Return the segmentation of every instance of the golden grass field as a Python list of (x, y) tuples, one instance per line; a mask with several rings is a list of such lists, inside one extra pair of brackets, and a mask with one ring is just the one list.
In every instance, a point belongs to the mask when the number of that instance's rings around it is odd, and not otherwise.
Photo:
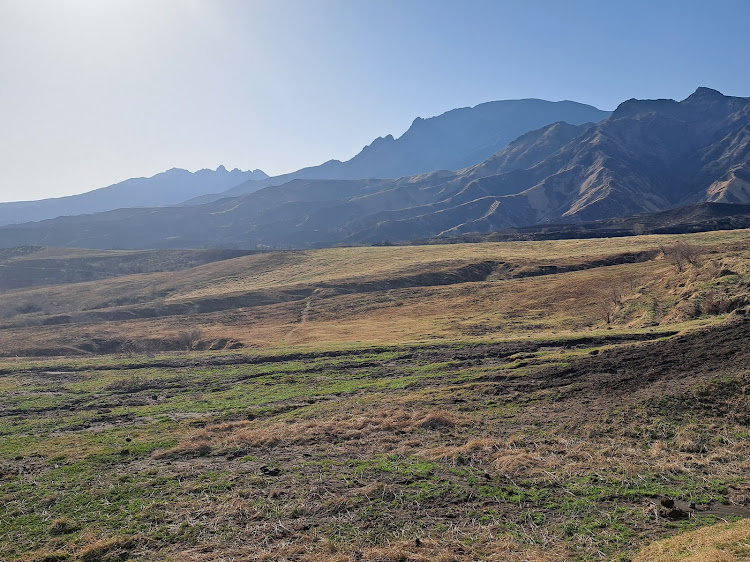
[[(674, 275), (674, 266), (658, 256), (645, 262), (597, 267), (597, 263), (645, 252), (654, 252), (675, 238), (651, 236), (612, 239), (375, 248), (353, 248), (261, 254), (209, 264), (184, 271), (122, 276), (106, 280), (11, 291), (0, 295), (0, 326), (4, 326), (3, 347), (6, 355), (33, 353), (33, 348), (70, 351), (93, 337), (113, 341), (112, 350), (133, 336), (143, 339), (172, 339), (191, 326), (200, 327), (205, 341), (230, 340), (251, 347), (270, 348), (305, 345), (315, 346), (417, 342), (471, 338), (511, 338), (611, 328), (647, 328), (662, 322), (694, 321), (698, 315), (683, 310), (725, 266), (746, 275), (743, 247), (748, 236), (746, 231), (702, 233), (685, 238), (707, 249), (702, 265), (682, 275)], [(545, 267), (580, 269), (551, 275), (536, 275)], [(621, 315), (612, 325), (607, 323), (608, 312)], [(49, 320), (65, 322), (65, 331)]]
[[(0, 499), (0, 560), (96, 560), (742, 560), (747, 554), (750, 495), (750, 405), (750, 230), (671, 236), (645, 236), (611, 239), (356, 248), (260, 253), (195, 265), (199, 257), (45, 249), (0, 260), (0, 277), (39, 267), (50, 283), (0, 292)], [(676, 264), (674, 248), (689, 245), (690, 259)], [(157, 271), (159, 258), (169, 262), (169, 271)], [(94, 267), (97, 280), (79, 279)], [(707, 530), (723, 520), (740, 522)], [(60, 268), (80, 268), (74, 277)]]

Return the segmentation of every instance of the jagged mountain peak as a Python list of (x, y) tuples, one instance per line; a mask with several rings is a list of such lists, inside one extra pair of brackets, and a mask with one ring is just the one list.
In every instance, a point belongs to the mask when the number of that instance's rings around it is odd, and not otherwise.
[(637, 115), (641, 115), (649, 113), (665, 113), (670, 112), (679, 106), (679, 102), (671, 99), (662, 99), (646, 100), (631, 98), (621, 103), (612, 114), (610, 118), (612, 119), (631, 118)]
[(733, 112), (747, 104), (748, 98), (726, 96), (717, 90), (706, 87), (699, 87), (689, 96), (681, 101), (669, 99), (630, 99), (623, 102), (616, 108), (611, 117), (615, 119), (633, 117), (637, 115), (645, 115), (649, 113), (656, 113), (666, 116), (699, 120), (709, 116), (694, 113), (698, 111), (707, 111), (729, 113)]
[(723, 99), (727, 97), (723, 94), (717, 90), (710, 88), (701, 86), (696, 89), (692, 94), (683, 100), (683, 102), (690, 102)]
[(330, 160), (318, 166), (313, 166), (267, 180), (247, 182), (225, 192), (197, 198), (187, 204), (203, 204), (223, 198), (241, 196), (266, 187), (283, 184), (294, 179), (338, 179), (395, 178), (425, 174), (438, 170), (460, 170), (480, 163), (504, 148), (520, 135), (558, 121), (576, 124), (601, 121), (611, 114), (586, 104), (569, 101), (552, 102), (538, 99), (487, 101), (476, 106), (453, 109), (439, 115), (427, 118), (417, 117), (403, 134), (397, 138), (390, 134), (376, 139), (347, 161)]
[(458, 170), (481, 162), (506, 146), (519, 135), (557, 121), (564, 121), (575, 124), (602, 120), (610, 114), (581, 103), (568, 101), (554, 102), (536, 99), (488, 101), (475, 106), (454, 109), (437, 116), (426, 118), (417, 117), (407, 131), (397, 139), (390, 135), (376, 139), (351, 160), (343, 163), (348, 178), (393, 178), (430, 172), (434, 170)]

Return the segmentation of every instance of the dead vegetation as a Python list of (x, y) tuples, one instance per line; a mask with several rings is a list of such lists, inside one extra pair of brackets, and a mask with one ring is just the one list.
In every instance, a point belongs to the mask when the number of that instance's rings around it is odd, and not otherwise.
[(746, 519), (741, 521), (729, 523), (727, 522), (684, 533), (675, 537), (658, 541), (641, 551), (635, 559), (635, 562), (670, 562), (677, 559), (687, 562), (739, 562), (750, 558), (750, 520)]
[[(239, 392), (240, 402), (231, 406), (226, 391), (250, 379), (233, 365), (188, 384), (178, 377), (179, 363), (161, 385), (132, 385), (118, 408), (132, 402), (143, 420), (122, 434), (114, 425), (92, 435), (113, 443), (105, 454), (95, 442), (75, 457), (70, 445), (85, 439), (85, 428), (76, 429), (75, 440), (51, 435), (38, 445), (49, 460), (6, 460), (26, 467), (0, 485), (15, 486), (22, 474), (32, 474), (34, 486), (8, 504), (11, 513), (22, 514), (39, 494), (39, 510), (71, 512), (60, 522), (53, 517), (43, 525), (44, 547), (17, 559), (110, 560), (133, 558), (216, 561), (232, 557), (257, 560), (539, 560), (610, 559), (635, 551), (651, 539), (667, 536), (682, 528), (659, 505), (673, 497), (686, 515), (685, 526), (703, 518), (739, 516), (750, 507), (747, 426), (748, 348), (735, 345), (747, 335), (748, 323), (738, 321), (708, 330), (644, 343), (608, 344), (592, 354), (588, 342), (524, 343), (382, 350), (382, 356), (332, 355), (322, 365), (313, 354), (284, 357), (270, 376)], [(114, 529), (100, 516), (85, 515), (107, 508), (91, 499), (80, 512), (71, 507), (71, 499), (82, 497), (61, 474), (74, 474), (104, 500), (144, 506), (114, 521)], [(166, 429), (156, 412), (164, 410), (167, 389), (180, 380), (182, 390), (172, 395), (173, 443), (136, 450), (149, 442), (158, 443)], [(270, 387), (282, 395), (294, 388), (306, 389), (298, 398), (266, 397), (265, 412), (244, 409), (243, 402)], [(358, 379), (363, 386), (346, 391), (330, 383), (331, 369), (342, 383)], [(214, 405), (205, 414), (175, 414), (208, 400)], [(424, 377), (398, 383), (396, 378), (424, 372)], [(13, 418), (28, 423), (36, 414), (30, 411)], [(378, 381), (395, 383), (391, 389), (368, 386)], [(325, 395), (315, 394), (318, 384), (329, 385)], [(183, 406), (185, 396), (200, 391)], [(213, 385), (216, 399), (206, 394)]]
[(327, 419), (297, 419), (270, 424), (263, 420), (227, 422), (208, 427), (192, 434), (173, 448), (155, 453), (155, 458), (171, 458), (204, 456), (213, 451), (217, 454), (237, 454), (237, 449), (248, 452), (261, 448), (310, 444), (323, 439), (330, 439), (341, 442), (350, 442), (369, 448), (366, 442), (399, 443), (408, 435), (423, 430), (441, 430), (469, 424), (471, 419), (459, 413), (442, 409), (408, 410), (401, 408), (386, 407), (377, 411), (337, 412)]
[(669, 244), (660, 246), (661, 251), (665, 258), (676, 267), (678, 272), (683, 272), (686, 266), (699, 266), (704, 250), (701, 246), (682, 240), (677, 240)]
[[(623, 346), (574, 357), (569, 367), (557, 365), (519, 377), (497, 374), (500, 365), (461, 384), (451, 378), (366, 400), (357, 395), (274, 422), (258, 419), (207, 424), (172, 449), (155, 452), (153, 459), (193, 462), (195, 447), (210, 446), (203, 457), (204, 470), (213, 470), (229, 459), (238, 459), (259, 492), (239, 490), (233, 502), (252, 523), (268, 531), (265, 521), (269, 508), (280, 514), (289, 531), (252, 552), (261, 560), (283, 551), (293, 560), (332, 559), (432, 559), (559, 560), (610, 558), (641, 545), (644, 538), (671, 534), (682, 516), (686, 522), (750, 515), (749, 470), (750, 447), (746, 438), (748, 377), (746, 349), (736, 349), (736, 342), (747, 335), (747, 321), (660, 342)], [(400, 541), (394, 526), (387, 546), (371, 546), (371, 533), (377, 533), (379, 517), (410, 531)], [(698, 362), (709, 346), (716, 352), (710, 361)], [(430, 522), (426, 527), (411, 527), (417, 521)], [(652, 360), (657, 349), (663, 361)], [(664, 509), (671, 502), (681, 508)], [(507, 534), (509, 520), (515, 532)]]

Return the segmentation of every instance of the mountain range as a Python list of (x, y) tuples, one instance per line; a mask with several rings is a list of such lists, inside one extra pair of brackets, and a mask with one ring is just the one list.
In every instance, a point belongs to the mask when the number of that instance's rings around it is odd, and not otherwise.
[[(570, 123), (559, 121), (525, 133), (482, 161), (455, 171), (441, 170), (396, 178), (340, 179), (296, 179), (247, 194), (230, 197), (260, 182), (247, 182), (228, 189), (216, 200), (187, 206), (146, 209), (124, 209), (82, 217), (67, 217), (48, 221), (0, 228), (0, 246), (39, 244), (103, 248), (194, 247), (314, 247), (341, 244), (367, 244), (452, 236), (539, 224), (590, 221), (661, 211), (702, 202), (750, 204), (750, 98), (730, 97), (708, 88), (699, 88), (685, 100), (627, 100), (599, 123)], [(398, 144), (402, 139), (377, 141), (352, 161), (378, 147)]]
[(259, 181), (250, 180), (220, 193), (197, 198), (189, 203), (197, 204), (247, 194), (264, 187), (283, 184), (296, 179), (325, 179), (329, 180), (397, 178), (440, 170), (458, 170), (481, 162), (504, 148), (517, 137), (529, 131), (559, 121), (575, 124), (601, 121), (612, 113), (588, 105), (570, 101), (553, 102), (537, 99), (522, 99), (487, 102), (473, 107), (455, 109), (431, 118), (416, 118), (407, 131), (397, 139), (390, 135), (378, 138), (347, 162), (332, 160), (318, 166), (304, 168), (295, 172)]
[(0, 203), (0, 225), (12, 224), (36, 221), (62, 216), (87, 214), (127, 207), (148, 207), (179, 204), (189, 198), (227, 189), (242, 182), (269, 178), (262, 170), (244, 171), (238, 169), (228, 170), (222, 165), (215, 170), (203, 169), (193, 172), (184, 169), (174, 168), (148, 178), (133, 178), (105, 187), (81, 194), (35, 201)]
[(392, 178), (440, 169), (454, 170), (480, 162), (526, 131), (560, 120), (575, 123), (601, 120), (610, 114), (591, 106), (571, 101), (552, 102), (534, 99), (487, 102), (471, 108), (455, 109), (428, 119), (417, 118), (406, 132), (396, 140), (390, 135), (375, 140), (347, 162), (332, 160), (318, 166), (304, 168), (293, 173), (270, 177), (261, 170), (243, 171), (236, 169), (229, 171), (220, 165), (216, 170), (203, 169), (193, 173), (183, 169), (175, 168), (148, 178), (135, 178), (78, 195), (34, 201), (0, 203), (0, 225), (15, 224), (65, 216), (88, 214), (124, 208), (206, 203), (227, 197), (251, 193), (265, 187), (284, 184), (294, 179), (339, 179)]

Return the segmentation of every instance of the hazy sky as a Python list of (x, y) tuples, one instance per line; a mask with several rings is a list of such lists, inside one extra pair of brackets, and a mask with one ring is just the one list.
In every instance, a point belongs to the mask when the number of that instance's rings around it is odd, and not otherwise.
[(0, 0), (0, 201), (37, 199), (87, 191), (132, 177), (149, 176), (169, 168), (261, 168), (272, 176), (331, 159), (348, 159), (377, 136), (402, 134), (417, 116), (428, 117), (456, 108), (493, 100), (533, 97), (551, 100), (571, 99), (609, 110), (627, 98), (684, 98), (701, 84), (732, 95), (750, 96), (750, 1), (407, 0)]

